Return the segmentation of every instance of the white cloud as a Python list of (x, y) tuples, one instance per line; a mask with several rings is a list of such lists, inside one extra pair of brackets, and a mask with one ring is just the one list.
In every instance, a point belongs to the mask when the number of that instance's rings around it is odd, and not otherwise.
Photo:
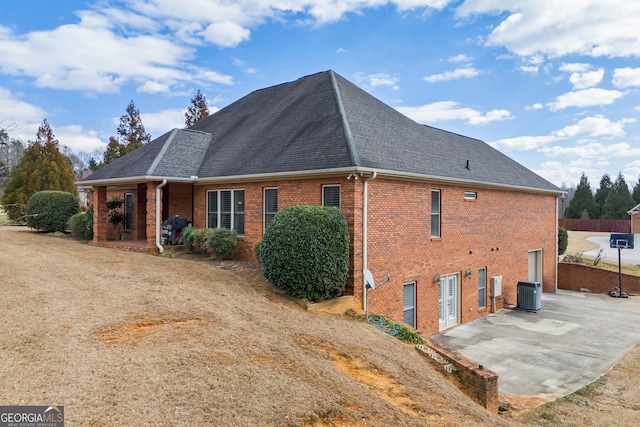
[(538, 110), (543, 109), (543, 105), (540, 103), (536, 103), (530, 106), (525, 107), (525, 110)]
[(640, 18), (640, 3), (635, 1), (621, 0), (582, 0), (558, 2), (557, 0), (512, 0), (508, 1), (486, 0), (467, 0), (456, 9), (457, 15), (462, 18), (480, 14), (507, 14), (500, 24), (496, 26), (486, 38), (486, 44), (492, 46), (503, 46), (510, 51), (522, 56), (542, 54), (552, 57), (558, 57), (573, 54), (596, 56), (624, 57), (640, 55), (640, 32), (636, 29)]
[(476, 110), (469, 108), (463, 108), (459, 107), (459, 103), (451, 101), (441, 101), (417, 107), (398, 107), (397, 110), (416, 121), (421, 123), (430, 124), (442, 121), (453, 120), (463, 120), (470, 125), (484, 125), (494, 121), (504, 120), (514, 118), (508, 110), (492, 110), (484, 114)]
[(548, 103), (547, 105), (551, 111), (556, 111), (572, 107), (583, 107), (607, 105), (614, 103), (616, 99), (620, 98), (624, 95), (622, 92), (615, 90), (608, 90), (597, 88), (588, 89), (570, 92), (557, 96), (555, 102)]
[(589, 88), (595, 86), (600, 83), (604, 75), (604, 69), (598, 69), (600, 70), (585, 72), (576, 72), (572, 73), (569, 79), (570, 83), (572, 84), (574, 89), (584, 89)]
[(457, 55), (446, 59), (446, 61), (455, 63), (464, 62), (471, 62), (472, 58), (469, 57), (465, 54), (459, 54)]
[(79, 125), (56, 126), (52, 128), (60, 144), (68, 147), (75, 152), (83, 152), (90, 153), (97, 149), (104, 148), (105, 144), (98, 136), (97, 132), (92, 130), (85, 130)]
[(185, 118), (186, 106), (185, 109), (169, 109), (151, 113), (141, 113), (140, 116), (143, 124), (144, 124), (146, 132), (151, 134), (152, 138), (156, 138), (174, 128), (185, 128)]
[(465, 68), (459, 68), (453, 71), (449, 71), (439, 74), (435, 74), (430, 76), (424, 77), (424, 80), (431, 83), (438, 82), (453, 80), (464, 78), (471, 78), (477, 76), (479, 73), (475, 68), (471, 67)]
[(168, 92), (170, 89), (169, 85), (150, 80), (138, 87), (137, 92), (148, 93), (152, 94), (157, 93)]
[(632, 68), (627, 67), (623, 68), (619, 68), (614, 70), (613, 76), (613, 83), (615, 87), (621, 88), (625, 88), (635, 86), (640, 86), (640, 68)]
[(627, 143), (621, 142), (608, 145), (598, 142), (586, 144), (567, 147), (560, 146), (544, 147), (540, 151), (551, 158), (589, 158), (598, 159), (604, 157), (612, 158), (613, 157), (635, 157), (640, 156), (640, 148), (633, 148)]
[[(551, 132), (547, 135), (539, 136), (523, 136), (498, 140), (490, 143), (496, 149), (508, 151), (519, 151), (538, 150), (546, 154), (560, 153), (565, 147), (544, 148), (550, 144), (569, 139), (577, 139), (577, 147), (566, 148), (567, 152), (580, 153), (580, 146), (585, 152), (592, 153), (596, 146), (592, 139), (602, 137), (610, 138), (613, 137), (623, 137), (627, 134), (624, 129), (624, 125), (637, 122), (635, 118), (628, 118), (613, 122), (607, 118), (601, 115), (597, 115), (585, 118), (572, 125)], [(582, 140), (590, 141), (585, 143)]]
[(223, 47), (234, 47), (247, 40), (250, 38), (250, 30), (246, 29), (234, 22), (216, 22), (207, 26), (207, 28), (203, 31), (204, 39), (208, 42)]
[(399, 88), (397, 84), (399, 83), (400, 79), (396, 77), (386, 73), (368, 74), (360, 73), (356, 73), (355, 77), (357, 81), (373, 87), (384, 86), (388, 86), (396, 90)]
[(593, 68), (590, 64), (580, 63), (562, 63), (559, 67), (560, 71), (568, 72), (573, 73), (583, 73)]
[(595, 137), (602, 136), (608, 136), (621, 137), (625, 135), (624, 125), (635, 122), (635, 119), (624, 119), (617, 122), (613, 122), (601, 115), (595, 115), (597, 116), (588, 117), (581, 120), (575, 124), (567, 126), (557, 131), (553, 132), (553, 135), (559, 138), (573, 138), (581, 136)]
[[(10, 90), (0, 87), (0, 121), (5, 127), (12, 123), (16, 123), (19, 127), (21, 122), (40, 122), (46, 117), (47, 113), (39, 107), (21, 100), (14, 94)], [(35, 138), (35, 134), (31, 137), (28, 138)]]

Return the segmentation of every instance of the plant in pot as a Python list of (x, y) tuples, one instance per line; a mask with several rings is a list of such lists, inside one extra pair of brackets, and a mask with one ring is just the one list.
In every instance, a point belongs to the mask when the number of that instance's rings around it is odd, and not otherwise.
[(125, 220), (125, 215), (121, 208), (124, 204), (124, 200), (120, 198), (114, 197), (106, 202), (106, 206), (108, 211), (107, 215), (108, 221), (114, 228), (117, 231), (119, 240), (123, 240), (124, 237), (123, 232), (123, 228)]

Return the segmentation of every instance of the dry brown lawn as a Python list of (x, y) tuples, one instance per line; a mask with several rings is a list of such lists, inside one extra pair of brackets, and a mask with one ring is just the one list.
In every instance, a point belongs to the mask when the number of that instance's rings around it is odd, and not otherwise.
[(95, 247), (64, 237), (50, 237), (22, 227), (0, 227), (0, 405), (64, 405), (67, 426), (489, 426), (512, 425), (628, 426), (640, 424), (639, 348), (635, 349), (590, 392), (555, 402), (528, 413), (490, 414), (468, 398), (438, 372), (410, 346), (380, 332), (369, 325), (347, 317), (310, 314), (272, 288), (254, 265), (234, 262), (213, 263), (202, 259), (173, 259)]
[(51, 237), (20, 227), (0, 227), (0, 405), (64, 405), (67, 426), (425, 426), (509, 425), (513, 422), (483, 410), (434, 370), (414, 349), (360, 321), (338, 316), (310, 314), (272, 289), (254, 267), (229, 262), (218, 268), (212, 263), (159, 257), (90, 246), (65, 237)]

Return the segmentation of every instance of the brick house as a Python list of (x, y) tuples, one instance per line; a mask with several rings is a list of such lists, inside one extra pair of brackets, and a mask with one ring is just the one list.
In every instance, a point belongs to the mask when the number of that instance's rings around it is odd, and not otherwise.
[[(262, 239), (264, 227), (276, 212), (293, 205), (308, 204), (339, 206), (347, 218), (351, 235), (351, 269), (345, 293), (353, 296), (356, 307), (384, 314), (428, 334), (477, 318), (507, 304), (516, 304), (516, 285), (519, 280), (541, 281), (545, 292), (555, 292), (557, 280), (557, 205), (561, 190), (484, 142), (416, 123), (334, 72), (326, 71), (273, 87), (257, 90), (187, 129), (175, 129), (80, 181), (93, 187), (94, 242), (98, 243), (115, 237), (106, 220), (106, 201), (115, 195), (126, 199), (126, 239), (146, 241), (147, 248), (162, 250), (159, 232), (162, 221), (177, 215), (188, 218), (195, 227), (228, 227), (236, 230), (240, 236), (237, 258), (254, 261), (253, 246)], [(379, 283), (387, 273), (391, 280), (379, 289), (365, 291), (363, 275), (366, 267)], [(494, 299), (491, 293), (492, 277), (501, 276), (501, 294)]]

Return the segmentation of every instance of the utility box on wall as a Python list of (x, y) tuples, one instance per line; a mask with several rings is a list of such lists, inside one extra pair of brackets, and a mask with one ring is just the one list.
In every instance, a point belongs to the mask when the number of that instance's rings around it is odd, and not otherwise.
[(517, 308), (521, 310), (537, 312), (537, 311), (541, 310), (541, 302), (542, 288), (540, 282), (526, 281), (519, 281), (517, 285)]
[(501, 296), (502, 275), (492, 277), (490, 282), (491, 286), (491, 295), (493, 298)]

